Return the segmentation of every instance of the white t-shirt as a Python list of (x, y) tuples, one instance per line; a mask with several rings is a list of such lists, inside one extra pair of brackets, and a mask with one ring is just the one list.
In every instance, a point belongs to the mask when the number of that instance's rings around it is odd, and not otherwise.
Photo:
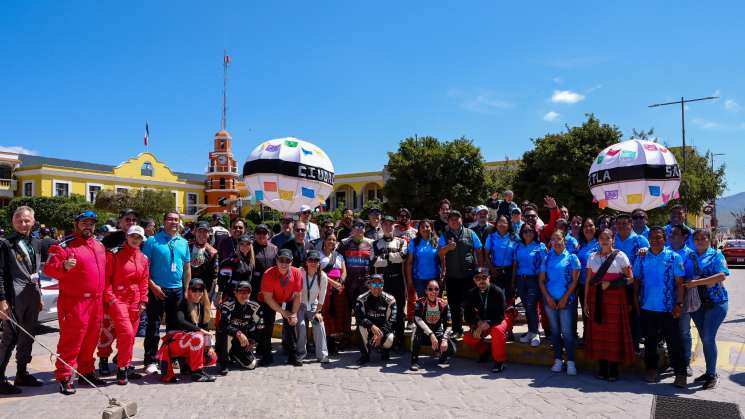
[[(624, 274), (624, 271), (630, 264), (628, 257), (623, 251), (619, 251), (609, 268), (606, 274)], [(604, 263), (608, 256), (601, 256), (599, 251), (591, 254), (588, 259), (587, 266), (593, 272), (597, 272), (602, 264)]]
[[(337, 252), (337, 255), (334, 264), (334, 268), (341, 269), (343, 264), (344, 264), (344, 258), (341, 254)], [(321, 258), (320, 263), (321, 269), (323, 269), (328, 265), (330, 258), (327, 254), (326, 256), (321, 250)]]
[(306, 242), (310, 242), (319, 238), (320, 238), (320, 234), (318, 225), (314, 223), (310, 222), (309, 221), (306, 225)]

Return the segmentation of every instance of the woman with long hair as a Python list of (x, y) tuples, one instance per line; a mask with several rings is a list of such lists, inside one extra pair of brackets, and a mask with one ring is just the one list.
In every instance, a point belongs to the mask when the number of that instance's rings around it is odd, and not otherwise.
[[(581, 264), (580, 276), (577, 291), (578, 299), (582, 309), (583, 330), (582, 341), (584, 344), (588, 325), (588, 320), (584, 313), (586, 308), (585, 291), (587, 276), (587, 263), (591, 254), (597, 252), (599, 248), (597, 237), (598, 230), (592, 218), (588, 217), (582, 221), (577, 238), (578, 242), (578, 248), (577, 255)], [(576, 331), (576, 323), (575, 325), (575, 333)]]
[(521, 228), (519, 235), (520, 239), (515, 248), (515, 257), (513, 263), (513, 282), (516, 286), (519, 295), (524, 307), (528, 325), (528, 331), (519, 339), (521, 343), (529, 343), (534, 347), (540, 345), (540, 338), (538, 328), (538, 303), (540, 291), (538, 281), (538, 277), (546, 252), (546, 246), (538, 240), (538, 234), (535, 228), (529, 223), (524, 223)]
[(252, 243), (252, 239), (249, 235), (244, 235), (239, 238), (237, 249), (233, 255), (226, 259), (221, 261), (218, 273), (218, 284), (220, 295), (218, 301), (223, 302), (234, 297), (235, 286), (242, 281), (246, 281), (251, 282), (253, 272), (255, 265), (255, 258)]
[(421, 298), (425, 296), (425, 290), (429, 281), (434, 280), (440, 281), (441, 268), (440, 265), (440, 260), (437, 254), (439, 238), (433, 228), (433, 222), (427, 219), (419, 221), (415, 238), (410, 243), (409, 251), (410, 257), (407, 257), (405, 264), (405, 269), (407, 281), (407, 286), (413, 288), (416, 292), (417, 299)]
[(320, 255), (320, 269), (327, 275), (328, 281), (325, 301), (323, 305), (322, 312), (327, 340), (327, 346), (329, 355), (333, 356), (337, 355), (341, 339), (345, 338), (351, 333), (351, 310), (344, 292), (344, 287), (347, 274), (346, 269), (345, 259), (337, 250), (337, 235), (330, 234), (325, 237)]
[(303, 360), (306, 355), (307, 329), (308, 322), (312, 325), (313, 339), (315, 346), (317, 360), (321, 363), (329, 363), (326, 335), (322, 313), (322, 309), (327, 295), (328, 279), (326, 274), (321, 268), (321, 256), (319, 251), (314, 249), (307, 252), (302, 270), (302, 277), (303, 281), (300, 306), (296, 326), (298, 360)]

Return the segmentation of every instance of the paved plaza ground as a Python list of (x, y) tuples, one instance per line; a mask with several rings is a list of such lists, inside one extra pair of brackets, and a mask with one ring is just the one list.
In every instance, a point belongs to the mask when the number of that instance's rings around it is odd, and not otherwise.
[[(502, 374), (493, 374), (488, 371), (489, 364), (479, 364), (470, 359), (456, 358), (448, 368), (437, 367), (427, 356), (422, 360), (423, 370), (410, 373), (407, 353), (395, 356), (387, 366), (374, 362), (360, 369), (355, 363), (358, 353), (344, 352), (339, 360), (324, 366), (314, 362), (298, 368), (280, 364), (251, 371), (234, 371), (212, 383), (183, 383), (162, 385), (153, 377), (122, 387), (111, 385), (104, 389), (115, 397), (138, 402), (141, 418), (248, 417), (252, 418), (389, 417), (597, 417), (649, 417), (654, 394), (733, 402), (745, 407), (745, 306), (745, 270), (734, 270), (727, 283), (730, 294), (730, 310), (720, 333), (720, 384), (715, 390), (701, 391), (699, 384), (680, 391), (671, 385), (672, 379), (668, 374), (659, 384), (645, 384), (637, 373), (624, 373), (618, 382), (610, 383), (594, 378), (593, 371), (584, 369), (575, 377), (552, 373), (544, 366), (510, 364)], [(28, 390), (20, 397), (0, 398), (0, 417), (94, 418), (99, 416), (107, 401), (92, 389), (81, 388), (75, 396), (61, 396), (52, 380), (52, 367), (48, 355), (35, 345), (32, 369), (50, 383), (40, 389)], [(54, 348), (58, 335), (51, 322), (52, 330), (40, 336), (40, 340)], [(703, 359), (700, 355), (692, 364), (697, 375), (703, 372)], [(138, 338), (135, 358), (142, 359), (142, 338)], [(14, 365), (10, 365), (9, 375), (14, 375)]]

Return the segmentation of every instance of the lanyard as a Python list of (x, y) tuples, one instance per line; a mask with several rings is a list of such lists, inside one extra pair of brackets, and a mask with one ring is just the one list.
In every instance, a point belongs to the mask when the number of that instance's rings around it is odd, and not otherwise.
[(479, 295), (481, 299), (483, 305), (484, 315), (485, 316), (487, 315), (488, 299), (490, 288), (487, 288), (487, 290), (485, 294), (481, 291)]
[(317, 277), (318, 274), (316, 273), (313, 274), (312, 281), (308, 282), (308, 276), (306, 271), (306, 283), (308, 304), (312, 302), (310, 300), (311, 290), (316, 281)]

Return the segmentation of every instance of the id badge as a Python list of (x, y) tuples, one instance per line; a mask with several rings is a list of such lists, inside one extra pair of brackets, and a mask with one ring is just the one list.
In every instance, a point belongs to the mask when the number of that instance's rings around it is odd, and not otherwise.
[(177, 272), (177, 268), (176, 263), (172, 263), (171, 266), (171, 272)]

